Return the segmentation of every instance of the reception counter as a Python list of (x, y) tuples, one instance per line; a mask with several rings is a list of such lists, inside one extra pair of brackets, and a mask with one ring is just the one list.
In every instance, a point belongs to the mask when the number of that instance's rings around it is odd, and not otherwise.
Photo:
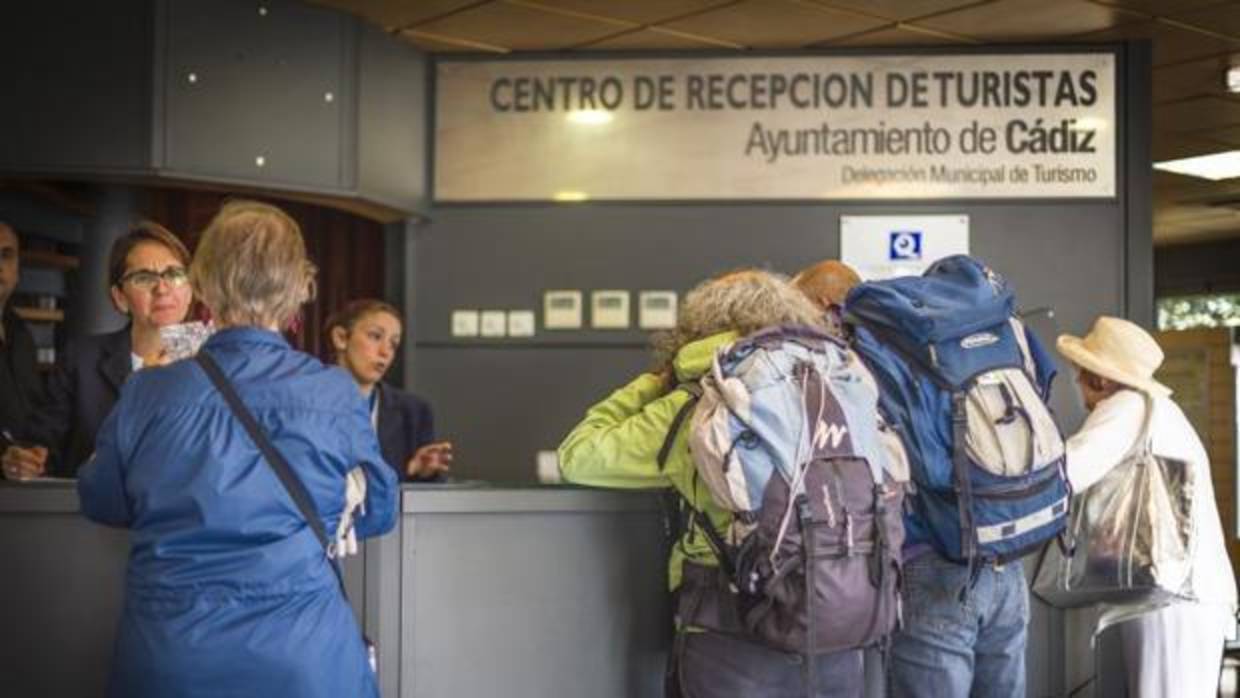
[[(393, 533), (366, 543), (362, 554), (346, 564), (346, 581), (355, 610), (379, 647), (380, 677), (384, 697), (457, 698), (473, 696), (638, 698), (662, 696), (662, 671), (670, 637), (663, 526), (657, 494), (622, 493), (561, 487), (500, 489), (466, 485), (403, 486), (400, 519)], [(0, 694), (18, 696), (102, 696), (121, 599), (128, 548), (126, 532), (93, 524), (80, 516), (73, 483), (0, 484), (0, 546), (7, 553), (0, 577)]]
[[(349, 559), (344, 572), (354, 610), (379, 648), (380, 683), (386, 698), (655, 698), (662, 695), (662, 675), (671, 633), (665, 566), (666, 550), (660, 495), (647, 492), (618, 492), (562, 487), (498, 488), (469, 484), (402, 486), (399, 523), (389, 535), (366, 542), (361, 555)], [(128, 548), (126, 532), (93, 524), (80, 516), (73, 483), (14, 484), (0, 481), (0, 547), (6, 554), (0, 584), (0, 694), (19, 696), (99, 696), (105, 683), (122, 594)], [(1028, 697), (1066, 695), (1063, 664), (1066, 652), (1063, 616), (1031, 599), (1034, 609), (1029, 630)], [(882, 696), (881, 666), (872, 652), (867, 663), (868, 697)], [(1123, 694), (1102, 686), (1116, 669), (1108, 669), (1076, 696)]]

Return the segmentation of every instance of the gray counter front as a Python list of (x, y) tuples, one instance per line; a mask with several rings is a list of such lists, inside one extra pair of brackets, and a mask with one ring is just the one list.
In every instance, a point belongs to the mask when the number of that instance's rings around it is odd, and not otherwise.
[[(344, 573), (354, 609), (379, 647), (381, 691), (386, 698), (654, 698), (662, 695), (661, 679), (671, 634), (662, 511), (658, 494), (556, 487), (496, 488), (462, 485), (403, 486), (400, 518), (394, 532), (366, 543), (361, 555), (348, 560)], [(0, 696), (101, 696), (109, 667), (112, 643), (122, 598), (128, 546), (126, 532), (96, 525), (81, 517), (73, 483), (15, 485), (0, 481), (0, 548), (7, 553), (0, 580)], [(1029, 697), (1062, 696), (1063, 629), (1059, 614), (1035, 603), (1029, 638)], [(881, 666), (871, 652), (867, 696), (882, 696)]]
[[(378, 595), (380, 614), (367, 610), (367, 625), (379, 631), (382, 664), (399, 660), (398, 688), (389, 672), (382, 672), (384, 695), (423, 698), (465, 696), (651, 698), (662, 695), (661, 678), (670, 636), (664, 534), (657, 495), (557, 488), (440, 490), (410, 488), (402, 492), (402, 521), (398, 532), (373, 543), (367, 557), (367, 600)], [(374, 565), (398, 564), (399, 575)], [(374, 571), (380, 574), (379, 589), (369, 582)]]
[[(407, 698), (457, 698), (474, 696), (639, 698), (659, 696), (670, 630), (662, 520), (657, 495), (562, 488), (497, 489), (450, 485), (403, 487), (399, 525), (391, 534), (367, 543), (362, 555), (346, 564), (346, 580), (355, 609), (378, 644), (383, 696)], [(80, 516), (73, 483), (15, 484), (0, 482), (0, 546), (7, 552), (0, 579), (0, 694), (11, 696), (102, 696), (122, 597), (128, 548), (126, 532), (95, 525)]]

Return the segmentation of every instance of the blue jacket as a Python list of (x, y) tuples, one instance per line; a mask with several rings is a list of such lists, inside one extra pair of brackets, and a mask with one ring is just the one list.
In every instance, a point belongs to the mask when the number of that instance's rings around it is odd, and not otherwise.
[[(435, 440), (433, 417), (429, 405), (415, 395), (382, 382), (374, 388), (379, 392), (377, 431), (383, 455), (401, 480), (413, 480), (405, 475), (405, 465), (419, 448)], [(437, 481), (443, 478), (438, 476), (433, 478), (423, 478), (422, 481)]]
[[(83, 514), (99, 523), (132, 529), (125, 601), (118, 630), (108, 695), (125, 698), (262, 695), (300, 697), (379, 696), (356, 620), (341, 593), (322, 547), (264, 458), (195, 361), (181, 361), (168, 366), (140, 371), (127, 380), (116, 407), (99, 430), (96, 455), (80, 470), (78, 486)], [(391, 469), (383, 462), (365, 404), (348, 374), (292, 349), (280, 335), (253, 327), (220, 331), (204, 345), (306, 487), (329, 532), (335, 530), (344, 502), (346, 472), (360, 464), (368, 479), (365, 514), (355, 522), (359, 536), (377, 536), (393, 528), (398, 491)]]
[(34, 411), (22, 432), (26, 440), (48, 447), (50, 451), (48, 474), (63, 477), (74, 477), (80, 467), (95, 449), (96, 434), (117, 401), (121, 388), (132, 372), (132, 348), (130, 327), (110, 333), (88, 336), (68, 344), (48, 382), (45, 398)]

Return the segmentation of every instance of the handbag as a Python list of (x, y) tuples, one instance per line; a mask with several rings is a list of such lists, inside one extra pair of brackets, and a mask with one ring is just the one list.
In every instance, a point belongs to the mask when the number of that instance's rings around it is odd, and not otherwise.
[[(349, 600), (342, 572), (322, 520), (316, 514), (309, 494), (286, 460), (274, 446), (265, 432), (257, 422), (217, 363), (205, 352), (198, 352), (194, 358), (223, 397), (234, 415), (241, 423), (290, 496), (324, 549), (326, 559), (337, 579), (341, 593), (347, 604)], [(375, 644), (363, 632), (362, 636), (371, 670), (377, 673), (377, 652)]]
[(1043, 551), (1031, 590), (1049, 604), (1059, 608), (1075, 608), (1099, 603), (1160, 605), (1176, 599), (1195, 599), (1191, 581), (1193, 554), (1197, 537), (1195, 529), (1195, 471), (1188, 462), (1153, 454), (1151, 427), (1154, 404), (1147, 395), (1146, 417), (1138, 438), (1125, 458), (1099, 481), (1074, 499), (1066, 538), (1049, 541)]

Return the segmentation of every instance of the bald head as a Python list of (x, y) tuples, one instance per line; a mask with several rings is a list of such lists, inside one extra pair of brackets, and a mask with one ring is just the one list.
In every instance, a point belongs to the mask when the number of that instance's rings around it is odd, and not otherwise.
[(9, 225), (0, 220), (0, 312), (4, 309), (18, 281), (19, 273), (19, 242), (15, 230)]
[(794, 285), (824, 310), (834, 306), (842, 306), (845, 298), (850, 290), (861, 282), (859, 275), (848, 265), (836, 260), (825, 260), (803, 270), (794, 277)]

